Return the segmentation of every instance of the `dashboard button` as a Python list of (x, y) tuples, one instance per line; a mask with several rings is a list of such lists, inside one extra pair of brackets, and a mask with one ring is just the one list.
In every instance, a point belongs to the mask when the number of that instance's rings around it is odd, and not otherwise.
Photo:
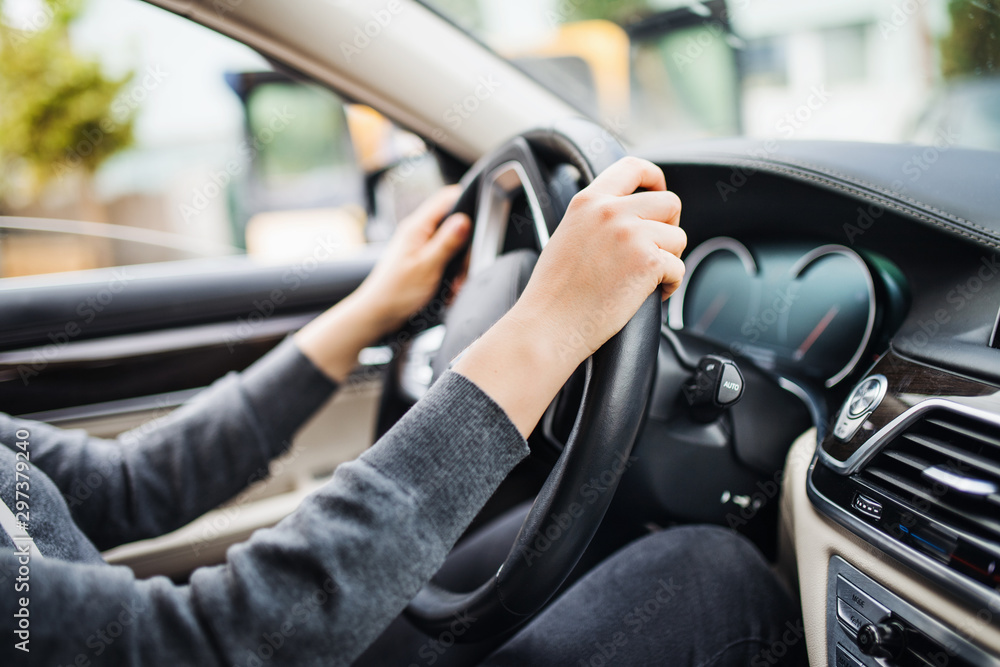
[(903, 654), (907, 643), (906, 630), (902, 624), (897, 621), (890, 620), (886, 623), (872, 624), (866, 624), (858, 631), (857, 642), (858, 646), (862, 653), (878, 658), (895, 661)]
[(869, 595), (850, 582), (842, 576), (838, 576), (837, 585), (837, 597), (847, 602), (853, 607), (865, 615), (869, 618), (877, 621), (884, 617), (889, 615), (890, 611), (885, 607), (876, 601)]
[(842, 645), (838, 644), (836, 648), (835, 658), (836, 662), (835, 663), (836, 667), (865, 667), (863, 663), (846, 649)]
[(730, 363), (724, 365), (721, 379), (716, 399), (719, 404), (727, 405), (736, 401), (741, 397), (743, 389), (743, 378), (739, 370), (735, 364)]
[(880, 392), (880, 384), (877, 379), (871, 378), (862, 383), (853, 393), (849, 402), (849, 416), (856, 417), (869, 410), (876, 401)]
[(852, 507), (859, 512), (877, 520), (882, 518), (882, 504), (862, 494), (858, 493), (854, 497), (852, 501)]
[(861, 627), (872, 623), (873, 622), (842, 599), (838, 598), (837, 603), (837, 609), (838, 617), (845, 626), (852, 638), (856, 638), (858, 632)]
[(886, 393), (888, 382), (884, 375), (873, 375), (863, 381), (854, 388), (840, 412), (833, 430), (834, 436), (841, 440), (847, 441), (853, 437), (862, 424), (880, 404)]

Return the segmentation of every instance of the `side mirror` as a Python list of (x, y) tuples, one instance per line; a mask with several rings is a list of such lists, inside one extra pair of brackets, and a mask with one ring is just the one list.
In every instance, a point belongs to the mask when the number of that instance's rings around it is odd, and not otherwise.
[(233, 175), (227, 194), (235, 239), (245, 240), (249, 252), (254, 245), (270, 254), (294, 256), (318, 234), (332, 236), (346, 249), (364, 243), (364, 176), (357, 162), (344, 103), (334, 94), (318, 86), (299, 82), (279, 71), (233, 73), (226, 76), (227, 82), (243, 104), (245, 116), (245, 135), (239, 156), (249, 164)]
[(741, 132), (741, 71), (739, 53), (742, 43), (732, 31), (725, 0), (710, 0), (654, 14), (626, 27), (632, 47), (632, 77), (642, 83), (633, 90), (652, 99), (633, 100), (633, 113), (661, 114), (668, 109), (678, 109), (683, 118), (642, 118), (642, 122), (664, 124), (673, 121), (711, 135), (733, 135)]

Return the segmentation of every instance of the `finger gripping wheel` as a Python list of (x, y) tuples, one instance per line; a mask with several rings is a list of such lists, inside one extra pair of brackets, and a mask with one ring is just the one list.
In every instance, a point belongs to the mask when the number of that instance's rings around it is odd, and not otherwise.
[[(619, 479), (631, 463), (630, 453), (641, 427), (654, 378), (661, 320), (660, 297), (658, 289), (643, 303), (633, 318), (586, 362), (585, 390), (571, 436), (532, 506), (503, 565), (492, 578), (470, 593), (456, 593), (428, 583), (408, 605), (405, 615), (429, 636), (445, 631), (459, 614), (476, 619), (459, 640), (471, 643), (497, 636), (524, 622), (545, 605), (564, 582), (589, 545), (615, 493)], [(528, 179), (524, 187), (545, 188), (533, 175), (542, 173), (540, 158), (552, 163), (571, 163), (580, 173), (583, 186), (626, 153), (601, 127), (582, 119), (571, 119), (553, 128), (531, 132), (517, 137), (481, 160), (464, 179), (463, 207), (473, 206), (468, 193), (478, 191), (478, 179), (513, 161), (521, 162)], [(546, 220), (546, 226), (553, 231), (559, 220)]]

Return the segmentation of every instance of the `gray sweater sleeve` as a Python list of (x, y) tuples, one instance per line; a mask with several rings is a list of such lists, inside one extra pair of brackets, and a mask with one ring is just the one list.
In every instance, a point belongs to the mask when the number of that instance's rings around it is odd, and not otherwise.
[[(376, 444), (355, 461), (339, 466), (332, 480), (275, 527), (259, 531), (247, 542), (230, 548), (225, 564), (196, 571), (187, 586), (177, 586), (162, 577), (137, 582), (127, 568), (60, 563), (49, 559), (30, 563), (31, 653), (15, 652), (10, 634), (0, 645), (0, 659), (16, 653), (27, 664), (85, 664), (142, 665), (348, 665), (388, 624), (439, 567), (455, 542), (509, 471), (529, 452), (525, 441), (500, 407), (466, 378), (450, 372)], [(0, 618), (13, 618), (15, 594), (0, 594)], [(10, 569), (14, 557), (0, 552), (0, 565)]]
[(25, 428), (32, 434), (31, 461), (53, 481), (65, 499), (75, 523), (101, 550), (132, 541), (160, 535), (182, 526), (237, 494), (248, 484), (267, 475), (269, 461), (286, 449), (295, 431), (330, 397), (336, 385), (303, 356), (290, 338), (241, 374), (230, 374), (168, 416), (121, 435), (117, 440), (95, 439), (82, 430), (65, 430), (0, 414), (0, 442), (11, 444), (18, 429)]

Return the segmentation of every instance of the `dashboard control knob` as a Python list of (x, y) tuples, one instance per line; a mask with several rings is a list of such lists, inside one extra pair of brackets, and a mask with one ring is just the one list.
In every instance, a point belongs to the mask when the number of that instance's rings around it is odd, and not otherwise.
[(906, 640), (906, 630), (898, 621), (887, 620), (879, 623), (871, 623), (864, 625), (858, 630), (857, 641), (858, 646), (862, 653), (878, 658), (891, 659), (898, 659), (905, 648)]
[(718, 418), (724, 410), (739, 401), (743, 394), (744, 382), (742, 374), (734, 361), (717, 355), (707, 355), (699, 361), (695, 374), (682, 386), (683, 393), (695, 419), (699, 421), (710, 422)]
[(852, 417), (856, 417), (869, 410), (879, 397), (881, 386), (879, 380), (874, 378), (870, 378), (859, 385), (852, 393), (849, 399), (848, 415)]
[(877, 409), (887, 392), (888, 382), (885, 376), (880, 374), (868, 377), (856, 386), (848, 397), (840, 412), (833, 430), (834, 436), (843, 441), (847, 441), (854, 437), (858, 430), (868, 417)]

